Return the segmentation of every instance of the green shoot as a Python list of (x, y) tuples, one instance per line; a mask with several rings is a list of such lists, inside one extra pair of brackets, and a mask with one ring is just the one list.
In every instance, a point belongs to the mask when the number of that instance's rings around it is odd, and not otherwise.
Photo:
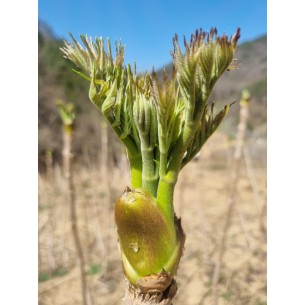
[(73, 62), (80, 70), (75, 72), (90, 82), (89, 91), (89, 99), (101, 112), (120, 140), (125, 147), (130, 165), (131, 179), (131, 189), (126, 190), (116, 205), (116, 217), (125, 274), (130, 282), (135, 286), (141, 287), (138, 282), (143, 281), (143, 277), (164, 272), (174, 275), (179, 264), (185, 237), (179, 221), (176, 217), (173, 204), (174, 192), (180, 170), (189, 163), (219, 126), (228, 112), (232, 104), (225, 105), (218, 113), (214, 113), (214, 104), (208, 101), (215, 84), (224, 72), (236, 68), (236, 61), (233, 57), (240, 34), (239, 28), (231, 38), (225, 35), (218, 37), (216, 28), (212, 28), (209, 32), (197, 31), (191, 35), (190, 41), (184, 40), (185, 51), (181, 51), (177, 34), (173, 40), (174, 49), (171, 53), (174, 69), (170, 78), (164, 71), (163, 78), (160, 82), (155, 72), (137, 75), (136, 66), (124, 65), (124, 46), (120, 43), (115, 44), (115, 58), (113, 57), (110, 40), (105, 43), (103, 38), (92, 38), (81, 35), (82, 45), (71, 35), (72, 43), (65, 42), (65, 46), (61, 49), (65, 57)]

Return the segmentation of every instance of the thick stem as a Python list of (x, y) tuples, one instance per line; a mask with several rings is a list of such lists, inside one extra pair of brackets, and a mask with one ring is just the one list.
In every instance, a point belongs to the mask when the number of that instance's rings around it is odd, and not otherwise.
[(138, 154), (134, 155), (127, 150), (127, 154), (130, 165), (131, 183), (131, 187), (134, 188), (141, 188), (142, 186), (142, 158), (140, 154)]
[(133, 112), (135, 119), (135, 126), (138, 132), (139, 137), (140, 149), (142, 157), (142, 188), (149, 192), (155, 197), (157, 192), (158, 178), (158, 174), (156, 171), (156, 166), (154, 158), (154, 150), (156, 143), (155, 144), (156, 127), (155, 116), (152, 107), (151, 103), (143, 97), (136, 100)]
[(176, 183), (178, 176), (179, 171), (182, 163), (183, 157), (190, 142), (199, 124), (199, 120), (198, 122), (191, 122), (186, 125), (184, 129), (183, 133), (179, 138), (173, 149), (173, 155), (168, 167), (168, 174), (172, 176), (173, 182)]
[(163, 215), (172, 223), (174, 223), (174, 208), (173, 206), (174, 190), (176, 182), (173, 180), (167, 175), (168, 176), (161, 177), (159, 182), (157, 194), (157, 204)]
[(131, 186), (134, 188), (138, 188), (142, 187), (142, 159), (141, 154), (138, 148), (132, 139), (128, 136), (122, 139), (121, 136), (121, 131), (119, 127), (117, 126), (113, 126), (114, 120), (110, 117), (106, 117), (106, 119), (120, 140), (124, 145), (126, 148), (127, 152), (127, 156), (130, 164), (131, 180)]
[[(209, 96), (211, 92), (212, 88), (208, 89), (206, 88), (202, 98), (203, 99), (195, 113), (193, 119), (187, 117), (186, 125), (185, 126), (183, 132), (180, 136), (177, 142), (174, 146), (172, 150), (173, 150), (173, 155), (171, 160), (168, 166), (168, 174), (172, 175), (174, 183), (176, 183), (178, 178), (178, 174), (182, 167), (182, 163), (183, 159), (188, 147), (196, 132), (200, 124), (200, 121), (202, 117), (203, 112)], [(191, 113), (190, 109), (188, 112)]]
[(154, 156), (153, 147), (150, 147), (143, 137), (141, 140), (141, 149), (143, 166), (142, 167), (142, 187), (148, 191), (155, 197), (157, 194), (158, 177), (158, 173), (155, 172), (155, 167)]
[[(167, 139), (166, 135), (167, 131), (167, 126), (160, 123), (158, 126), (159, 148), (160, 155), (159, 166), (159, 174), (160, 178), (157, 191), (157, 203), (164, 216), (172, 223), (174, 223), (174, 210), (173, 203), (174, 191), (175, 183), (167, 176), (168, 156), (168, 150), (169, 144), (167, 143)], [(160, 117), (159, 119), (161, 122), (162, 120)]]
[(164, 279), (162, 288), (166, 289), (171, 282), (172, 278), (176, 273), (183, 251), (185, 236), (181, 226), (180, 220), (175, 217), (169, 220), (164, 217), (164, 215), (156, 205), (156, 200), (149, 192), (139, 189), (132, 190), (127, 187), (125, 191), (117, 201), (115, 207), (115, 219), (118, 231), (123, 265), (126, 276), (132, 285), (142, 288), (153, 290), (159, 288), (156, 283), (160, 284), (162, 279)]

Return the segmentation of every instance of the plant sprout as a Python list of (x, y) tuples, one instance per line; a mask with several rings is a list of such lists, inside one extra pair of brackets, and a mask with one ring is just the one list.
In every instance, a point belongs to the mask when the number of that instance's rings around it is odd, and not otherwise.
[(185, 53), (180, 48), (177, 34), (173, 39), (174, 49), (171, 53), (173, 61), (173, 74), (169, 77), (164, 70), (162, 82), (158, 80), (156, 72), (137, 74), (136, 66), (124, 65), (124, 48), (121, 42), (116, 42), (114, 59), (109, 38), (106, 45), (102, 37), (94, 39), (81, 35), (82, 46), (71, 34), (72, 43), (65, 41), (65, 46), (61, 49), (65, 57), (82, 70), (74, 71), (90, 82), (89, 95), (90, 100), (101, 112), (125, 147), (130, 166), (131, 178), (131, 188), (127, 187), (115, 206), (115, 215), (124, 272), (127, 279), (127, 288), (126, 299), (131, 305), (140, 296), (148, 301), (154, 299), (169, 305), (176, 292), (176, 283), (174, 279), (183, 250), (185, 237), (180, 220), (176, 217), (173, 204), (174, 192), (180, 170), (197, 154), (208, 139), (216, 130), (228, 112), (232, 104), (225, 105), (218, 113), (214, 113), (214, 103), (209, 103), (209, 97), (216, 82), (225, 71), (236, 68), (236, 62), (233, 58), (240, 34), (239, 28), (231, 38), (225, 35), (218, 36), (216, 28), (212, 28), (209, 33), (199, 30), (192, 34), (189, 42), (184, 38)]

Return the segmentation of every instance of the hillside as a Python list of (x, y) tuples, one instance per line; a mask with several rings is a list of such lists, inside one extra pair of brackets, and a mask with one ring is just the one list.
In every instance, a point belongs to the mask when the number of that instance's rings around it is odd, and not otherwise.
[[(253, 41), (244, 43), (238, 46), (235, 56), (240, 64), (239, 69), (230, 71), (225, 73), (216, 84), (211, 98), (216, 101), (221, 101), (226, 103), (239, 100), (241, 91), (246, 88), (251, 92), (251, 97), (250, 116), (248, 124), (249, 131), (263, 127), (264, 138), (266, 135), (267, 106), (267, 36), (263, 36)], [(236, 125), (239, 113), (239, 108), (237, 103), (232, 109), (228, 116), (228, 120), (222, 125), (222, 130), (227, 130), (232, 133), (232, 126)]]
[[(63, 45), (62, 41), (54, 37), (50, 28), (45, 23), (39, 22), (38, 44), (39, 48), (38, 52), (39, 108), (39, 154), (40, 168), (42, 168), (44, 157), (47, 151), (51, 150), (55, 159), (60, 161), (61, 155), (61, 123), (55, 105), (56, 99), (60, 98), (76, 105), (76, 127), (77, 131), (74, 145), (75, 155), (84, 158), (98, 159), (100, 147), (100, 114), (90, 103), (88, 96), (88, 82), (71, 71), (74, 66), (68, 61), (64, 59), (59, 49)], [(266, 123), (266, 94), (267, 90), (266, 45), (267, 38), (264, 36), (253, 41), (244, 43), (239, 46), (235, 56), (240, 64), (239, 69), (225, 73), (215, 87), (211, 99), (217, 101), (219, 105), (239, 99), (241, 90), (248, 87), (252, 95), (251, 110), (251, 117), (249, 123), (249, 130), (255, 129)], [(234, 134), (238, 117), (239, 107), (236, 103), (222, 126), (222, 130), (229, 134)], [(111, 141), (117, 146), (116, 138), (112, 136)], [(171, 71), (171, 63), (164, 68)]]
[(38, 35), (38, 104), (39, 152), (40, 168), (43, 164), (44, 156), (47, 150), (51, 150), (55, 160), (60, 160), (61, 156), (61, 144), (62, 140), (61, 135), (61, 121), (55, 105), (56, 100), (60, 98), (67, 102), (75, 103), (76, 109), (76, 129), (78, 130), (74, 145), (75, 155), (84, 154), (95, 155), (100, 146), (97, 137), (99, 133), (100, 123), (100, 114), (90, 103), (88, 96), (88, 82), (84, 80), (71, 71), (74, 67), (72, 63), (63, 58), (62, 54), (59, 49), (63, 45), (62, 41), (55, 39), (50, 29), (43, 25)]
[(224, 74), (215, 87), (215, 99), (221, 99), (227, 96), (241, 91), (242, 89), (247, 87), (255, 97), (263, 99), (267, 92), (267, 37), (263, 36), (251, 42), (247, 42), (242, 44), (238, 47), (235, 55), (240, 65), (238, 70), (228, 72)]

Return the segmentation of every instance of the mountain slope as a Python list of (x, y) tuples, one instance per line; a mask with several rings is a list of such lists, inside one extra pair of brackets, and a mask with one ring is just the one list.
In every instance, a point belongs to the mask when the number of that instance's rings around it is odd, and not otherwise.
[(39, 27), (42, 31), (38, 33), (38, 114), (39, 142), (38, 146), (39, 152), (39, 161), (43, 163), (44, 156), (47, 151), (52, 151), (55, 160), (61, 159), (62, 136), (61, 125), (61, 121), (55, 105), (57, 99), (61, 99), (67, 102), (73, 103), (76, 107), (76, 130), (74, 146), (75, 155), (86, 154), (94, 157), (101, 146), (98, 140), (100, 125), (100, 113), (92, 106), (88, 97), (88, 89), (89, 83), (71, 71), (75, 66), (64, 58), (59, 48), (63, 46), (62, 41), (56, 39), (52, 34), (51, 30), (45, 27)]
[(254, 84), (264, 83), (264, 81), (266, 85), (267, 73), (267, 38), (268, 37), (264, 36), (251, 42), (247, 42), (238, 46), (236, 51), (235, 56), (240, 64), (239, 69), (228, 72), (223, 75), (215, 87), (215, 98), (224, 98), (229, 95), (233, 92), (240, 92), (242, 89), (247, 88), (252, 89), (252, 94), (255, 95), (259, 93), (260, 96), (267, 92), (265, 87), (265, 91), (258, 92)]

